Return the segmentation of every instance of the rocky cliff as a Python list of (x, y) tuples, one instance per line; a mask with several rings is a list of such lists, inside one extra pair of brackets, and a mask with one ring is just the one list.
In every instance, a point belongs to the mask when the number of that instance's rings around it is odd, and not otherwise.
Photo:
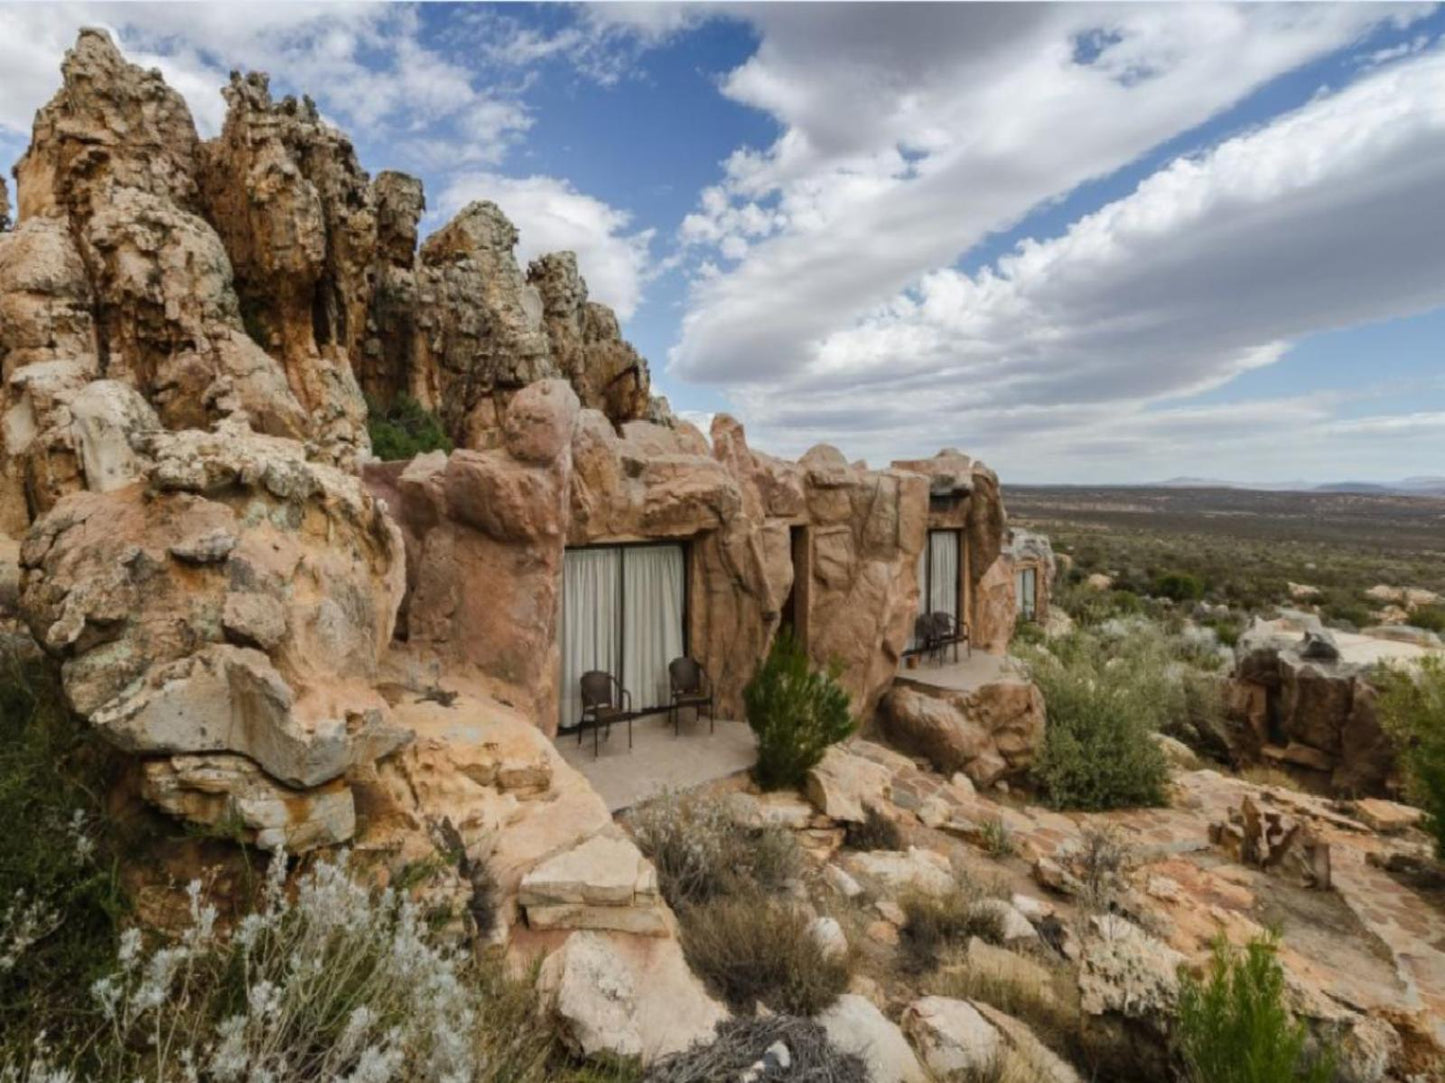
[[(349, 468), (368, 453), (364, 391), (383, 403), (404, 392), (439, 414), (458, 445), (484, 448), (498, 443), (499, 410), (519, 388), (543, 378), (567, 378), (583, 403), (618, 423), (656, 413), (645, 362), (623, 341), (613, 313), (591, 301), (571, 253), (543, 256), (525, 273), (513, 257), (517, 231), (493, 203), (472, 203), (418, 248), (418, 222), (426, 203), (419, 181), (394, 172), (368, 178), (346, 136), (323, 122), (309, 99), (273, 101), (265, 74), (234, 75), (226, 90), (227, 118), (217, 139), (200, 141), (186, 103), (157, 74), (128, 64), (105, 33), (87, 29), (64, 60), (62, 89), (37, 113), (31, 146), (17, 167), (19, 224), (0, 244), (0, 353), (5, 431), (0, 507), (6, 529), (17, 532), (65, 492), (96, 487), (101, 429), (118, 450), (142, 416), (168, 431), (208, 427), (235, 416), (255, 432), (302, 440), (326, 460)], [(97, 380), (108, 383), (103, 394), (78, 395)]]

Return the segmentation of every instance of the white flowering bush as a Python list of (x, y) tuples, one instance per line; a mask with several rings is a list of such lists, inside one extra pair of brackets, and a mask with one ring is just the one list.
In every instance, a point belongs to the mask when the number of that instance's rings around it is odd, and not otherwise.
[(552, 1033), (538, 1018), (530, 986), (519, 986), (479, 963), (459, 939), (430, 930), (414, 902), (393, 892), (371, 888), (352, 873), (346, 854), (314, 864), (287, 892), (285, 855), (273, 857), (259, 907), (224, 934), (197, 881), (189, 885), (190, 920), (180, 936), (150, 945), (137, 927), (121, 935), (111, 970), (90, 987), (98, 1024), (88, 1041), (63, 1051), (40, 1042), (22, 1059), (0, 1057), (0, 1083), (69, 1083), (80, 1080), (241, 1083), (335, 1080), (356, 1083), (542, 1080), (554, 1046)]

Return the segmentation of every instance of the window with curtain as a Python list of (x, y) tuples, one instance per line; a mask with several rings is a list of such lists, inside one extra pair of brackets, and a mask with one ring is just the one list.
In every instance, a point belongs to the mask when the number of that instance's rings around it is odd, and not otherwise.
[[(961, 531), (944, 529), (929, 531), (918, 562), (919, 613), (945, 612), (957, 620), (960, 588), (959, 574), (961, 546)], [(915, 641), (912, 646), (921, 646)]]
[(1036, 593), (1037, 571), (1033, 568), (1024, 568), (1016, 571), (1016, 598), (1020, 614), (1027, 619), (1033, 619), (1036, 614)]
[(581, 715), (580, 676), (593, 669), (611, 673), (631, 694), (635, 710), (664, 707), (671, 696), (667, 664), (684, 653), (685, 559), (683, 545), (642, 545), (571, 549), (564, 554), (562, 612), (559, 627), (561, 654), (560, 726), (575, 726)]

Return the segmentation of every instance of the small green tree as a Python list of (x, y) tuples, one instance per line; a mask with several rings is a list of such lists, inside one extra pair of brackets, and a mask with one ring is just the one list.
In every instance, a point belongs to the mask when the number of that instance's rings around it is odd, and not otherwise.
[(1445, 658), (1426, 657), (1414, 673), (1397, 669), (1381, 669), (1374, 681), (1381, 691), (1376, 705), (1385, 727), (1394, 739), (1405, 774), (1408, 795), (1427, 815), (1426, 827), (1434, 837), (1437, 856), (1445, 858)]
[(804, 648), (789, 631), (779, 631), (764, 662), (743, 691), (747, 720), (758, 739), (758, 761), (753, 772), (760, 786), (769, 790), (801, 785), (808, 771), (820, 761), (827, 747), (849, 736), (857, 726), (850, 712), (850, 698), (837, 679), (842, 669), (835, 664), (823, 673), (812, 668)]
[(1176, 602), (1188, 602), (1201, 600), (1205, 591), (1203, 582), (1197, 577), (1188, 573), (1172, 571), (1158, 575), (1153, 583), (1152, 592), (1155, 596), (1168, 598)]
[(1307, 1030), (1286, 1008), (1284, 973), (1276, 957), (1276, 943), (1270, 936), (1251, 940), (1242, 953), (1233, 950), (1221, 939), (1216, 942), (1208, 974), (1203, 982), (1186, 975), (1181, 984), (1177, 1036), (1179, 1049), (1189, 1083), (1327, 1083), (1334, 1078), (1334, 1058), (1328, 1050), (1316, 1057), (1306, 1055)]
[(368, 430), (374, 454), (383, 461), (410, 459), (420, 454), (435, 450), (451, 451), (454, 445), (437, 418), (409, 395), (399, 394), (387, 407), (368, 397)]

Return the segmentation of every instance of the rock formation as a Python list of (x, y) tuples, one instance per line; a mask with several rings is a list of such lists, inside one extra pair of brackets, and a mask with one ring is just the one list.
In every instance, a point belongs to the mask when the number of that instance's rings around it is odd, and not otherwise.
[(1408, 665), (1428, 652), (1424, 647), (1367, 636), (1325, 631), (1316, 617), (1296, 613), (1271, 622), (1258, 619), (1239, 639), (1229, 707), (1232, 726), (1227, 736), (1234, 756), (1244, 762), (1266, 762), (1292, 773), (1316, 788), (1327, 788), (1346, 795), (1384, 794), (1394, 786), (1394, 750), (1375, 712), (1375, 690), (1368, 677), (1378, 662)]

